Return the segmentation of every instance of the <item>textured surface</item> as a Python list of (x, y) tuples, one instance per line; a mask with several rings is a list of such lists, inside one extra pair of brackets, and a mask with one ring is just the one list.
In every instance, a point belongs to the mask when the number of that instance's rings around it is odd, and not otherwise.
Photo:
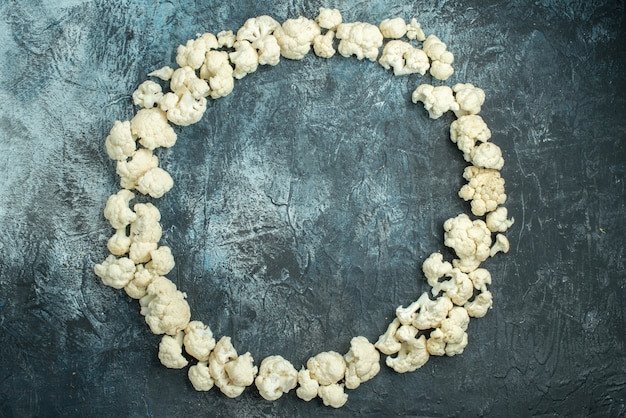
[[(456, 55), (454, 82), (472, 82), (486, 89), (488, 98), (482, 113), (504, 153), (509, 213), (517, 220), (509, 233), (511, 253), (486, 262), (494, 277), (495, 309), (469, 326), (470, 343), (463, 356), (433, 359), (414, 374), (396, 375), (385, 368), (376, 379), (351, 392), (348, 404), (340, 411), (329, 410), (316, 401), (304, 404), (291, 393), (276, 403), (266, 402), (251, 388), (238, 400), (228, 400), (217, 391), (197, 394), (187, 382), (185, 372), (163, 369), (156, 357), (158, 337), (149, 333), (133, 299), (98, 282), (92, 267), (106, 256), (105, 243), (112, 231), (100, 214), (107, 197), (118, 189), (113, 163), (105, 154), (102, 142), (114, 120), (133, 116), (130, 94), (149, 71), (173, 62), (175, 48), (198, 32), (237, 28), (249, 17), (268, 13), (280, 21), (301, 14), (313, 17), (321, 3), (298, 1), (220, 3), (209, 1), (11, 0), (0, 4), (0, 331), (0, 416), (257, 416), (363, 415), (616, 416), (626, 414), (625, 193), (626, 170), (625, 29), (623, 1), (538, 1), (334, 1), (348, 21), (418, 16), (425, 30), (442, 38)], [(419, 273), (422, 259), (442, 247), (442, 221), (468, 209), (456, 196), (464, 163), (446, 133), (451, 117), (431, 122), (421, 108), (410, 103), (410, 91), (430, 77), (396, 78), (376, 64), (338, 57), (326, 61), (310, 55), (300, 62), (284, 60), (275, 68), (264, 68), (236, 83), (235, 94), (212, 103), (202, 123), (179, 131), (179, 143), (171, 150), (158, 152), (163, 166), (174, 175), (176, 187), (157, 203), (163, 214), (164, 240), (174, 251), (178, 267), (169, 277), (187, 292), (195, 317), (206, 321), (218, 335), (229, 335), (240, 352), (250, 351), (257, 359), (279, 353), (298, 365), (321, 350), (347, 351), (350, 337), (362, 334), (374, 340), (385, 328), (397, 305), (409, 303), (427, 287)]]

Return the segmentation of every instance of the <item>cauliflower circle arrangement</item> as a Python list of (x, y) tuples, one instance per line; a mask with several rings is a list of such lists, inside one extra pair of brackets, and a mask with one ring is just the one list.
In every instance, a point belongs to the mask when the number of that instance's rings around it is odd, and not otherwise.
[[(450, 137), (469, 164), (462, 173), (466, 183), (458, 195), (470, 203), (472, 217), (463, 213), (444, 222), (444, 245), (454, 250), (457, 258), (448, 262), (440, 252), (434, 252), (423, 262), (422, 271), (432, 291), (423, 293), (407, 306), (399, 306), (386, 330), (374, 344), (361, 335), (351, 339), (349, 352), (343, 354), (333, 351), (322, 352), (310, 358), (299, 370), (287, 360), (277, 355), (266, 357), (257, 367), (251, 353), (239, 354), (226, 335), (216, 341), (209, 326), (193, 318), (186, 297), (166, 275), (176, 266), (170, 247), (159, 245), (162, 234), (159, 209), (151, 203), (130, 204), (136, 192), (158, 199), (173, 187), (173, 179), (160, 165), (154, 149), (175, 146), (177, 136), (171, 124), (186, 126), (200, 121), (206, 109), (207, 100), (223, 97), (232, 92), (235, 80), (255, 71), (259, 65), (277, 65), (282, 57), (299, 61), (312, 50), (318, 57), (331, 58), (337, 51), (341, 56), (373, 61), (397, 75), (429, 73), (434, 79), (445, 81), (453, 74), (453, 56), (442, 41), (434, 35), (426, 36), (415, 18), (408, 23), (402, 18), (385, 19), (378, 26), (363, 22), (344, 23), (339, 10), (322, 8), (315, 19), (300, 17), (280, 23), (269, 16), (252, 17), (236, 32), (205, 33), (178, 47), (176, 59), (179, 68), (162, 67), (148, 75), (162, 82), (149, 80), (142, 83), (132, 95), (133, 101), (140, 109), (130, 121), (116, 121), (105, 140), (106, 152), (116, 163), (121, 189), (109, 198), (103, 214), (115, 231), (106, 245), (111, 254), (93, 269), (103, 283), (116, 289), (124, 289), (129, 296), (139, 301), (140, 312), (153, 333), (162, 336), (157, 357), (168, 368), (188, 368), (188, 378), (197, 391), (209, 391), (215, 386), (228, 397), (238, 397), (248, 386), (255, 385), (263, 399), (274, 400), (294, 389), (298, 397), (306, 401), (319, 397), (325, 405), (337, 408), (345, 404), (348, 397), (346, 390), (354, 389), (376, 376), (380, 369), (381, 354), (386, 355), (385, 364), (398, 373), (411, 372), (423, 366), (431, 356), (452, 356), (462, 353), (468, 342), (467, 330), (470, 319), (483, 317), (492, 306), (491, 274), (480, 264), (497, 253), (509, 251), (509, 243), (504, 234), (513, 222), (504, 206), (506, 196), (500, 171), (504, 163), (500, 147), (489, 141), (491, 132), (479, 113), (485, 98), (485, 92), (469, 83), (450, 86), (422, 84), (412, 94), (413, 103), (421, 102), (431, 118), (435, 119), (452, 110), (456, 117), (450, 128)], [(162, 85), (168, 84), (170, 91), (164, 92)]]

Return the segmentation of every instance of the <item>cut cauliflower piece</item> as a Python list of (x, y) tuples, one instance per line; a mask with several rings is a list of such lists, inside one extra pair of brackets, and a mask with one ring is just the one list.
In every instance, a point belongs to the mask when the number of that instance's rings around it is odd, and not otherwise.
[(179, 97), (181, 97), (189, 92), (195, 100), (199, 100), (209, 95), (210, 88), (207, 82), (197, 76), (195, 71), (191, 67), (187, 66), (176, 69), (171, 77), (170, 86), (171, 91)]
[(113, 236), (107, 241), (107, 247), (112, 254), (117, 256), (121, 256), (128, 253), (131, 245), (131, 241), (130, 237), (126, 233), (126, 228), (117, 229)]
[(196, 391), (208, 391), (213, 388), (214, 382), (210, 374), (208, 366), (206, 362), (199, 362), (188, 369), (188, 377), (193, 386)]
[(424, 274), (427, 279), (429, 285), (434, 288), (438, 283), (439, 279), (450, 273), (453, 268), (451, 263), (443, 261), (443, 254), (436, 252), (430, 255), (422, 264), (422, 270)]
[(199, 122), (202, 118), (206, 110), (207, 101), (205, 97), (201, 97), (197, 99), (189, 92), (179, 96), (175, 93), (169, 92), (164, 95), (159, 104), (161, 109), (165, 114), (168, 121), (180, 126), (187, 126)]
[(338, 382), (343, 379), (346, 371), (346, 364), (342, 355), (333, 351), (326, 351), (318, 354), (308, 360), (306, 365), (311, 377), (319, 382), (320, 385), (329, 385)]
[(144, 108), (151, 108), (156, 106), (163, 95), (161, 86), (157, 83), (150, 80), (146, 80), (138, 86), (138, 88), (134, 91), (132, 95), (133, 103), (137, 106)]
[(475, 148), (477, 143), (483, 143), (487, 141), (491, 138), (491, 131), (480, 115), (468, 115), (460, 117), (451, 123), (450, 130), (450, 137), (451, 139), (463, 153), (465, 161), (470, 162), (473, 149)]
[(260, 394), (264, 399), (272, 401), (280, 398), (283, 394), (288, 392), (296, 387), (298, 382), (298, 372), (290, 362), (280, 356), (276, 355), (267, 357), (261, 362), (258, 374), (255, 380), (255, 384)]
[(149, 195), (154, 198), (160, 198), (172, 188), (174, 183), (172, 178), (167, 171), (159, 167), (156, 167), (149, 170), (139, 178), (135, 187), (136, 190), (145, 195)]
[(348, 396), (344, 390), (344, 386), (337, 383), (327, 385), (323, 385), (318, 388), (318, 395), (322, 400), (325, 406), (329, 406), (335, 408), (339, 408), (343, 406), (347, 402)]
[(186, 44), (178, 46), (177, 51), (176, 61), (180, 67), (188, 66), (195, 70), (200, 68), (203, 64), (206, 53), (213, 49), (217, 49), (219, 46), (217, 39), (212, 33), (204, 33), (197, 38), (192, 40), (188, 40)]
[(136, 219), (131, 223), (130, 234), (131, 240), (134, 242), (147, 242), (158, 243), (162, 235), (162, 228), (159, 223), (161, 218), (160, 212), (156, 206), (149, 202), (147, 203), (139, 203), (133, 206), (136, 215)]
[(326, 29), (330, 31), (334, 31), (342, 22), (342, 16), (339, 10), (321, 7), (319, 9), (319, 13), (315, 20), (322, 29)]
[(320, 386), (318, 382), (310, 376), (309, 370), (302, 368), (298, 373), (298, 387), (296, 390), (296, 395), (301, 399), (307, 402), (313, 399), (317, 396), (319, 387)]
[(462, 307), (455, 307), (449, 313), (448, 317), (442, 321), (441, 327), (432, 331), (426, 344), (428, 352), (432, 355), (440, 356), (445, 355), (451, 356), (461, 354), (468, 343), (468, 336), (466, 332), (470, 318), (466, 310)]
[(469, 278), (467, 274), (462, 272), (457, 268), (453, 268), (450, 272), (445, 275), (450, 279), (437, 283), (432, 289), (432, 294), (435, 296), (442, 292), (457, 306), (463, 306), (473, 295), (473, 290), (474, 288), (473, 283)]
[(431, 60), (430, 72), (433, 77), (439, 80), (446, 80), (453, 74), (454, 70), (451, 64), (455, 61), (453, 55), (450, 51), (447, 51), (447, 45), (434, 35), (429, 35), (425, 40), (422, 47), (424, 51)]
[(116, 171), (120, 178), (120, 185), (125, 189), (131, 190), (135, 188), (140, 177), (144, 175), (148, 171), (158, 166), (158, 158), (148, 149), (142, 148), (137, 150), (129, 161), (118, 161), (116, 167)]
[(478, 294), (473, 300), (469, 302), (464, 306), (471, 317), (479, 318), (484, 317), (493, 304), (493, 297), (490, 291), (486, 290)]
[(165, 66), (161, 68), (156, 70), (155, 70), (148, 74), (148, 76), (158, 78), (164, 81), (166, 81), (170, 80), (174, 71), (174, 69), (168, 66)]
[(409, 24), (407, 24), (407, 30), (406, 35), (407, 39), (412, 40), (416, 40), (421, 42), (425, 40), (426, 38), (424, 33), (419, 22), (418, 22), (416, 18), (412, 18)]
[(457, 117), (458, 117), (470, 114), (476, 114), (480, 113), (481, 107), (485, 100), (485, 91), (479, 88), (470, 83), (457, 83), (451, 87), (455, 94), (455, 99), (459, 105), (459, 109), (454, 112)]
[(491, 142), (484, 142), (473, 148), (470, 153), (470, 161), (473, 165), (478, 167), (499, 170), (503, 169), (504, 161), (500, 147)]
[(230, 63), (229, 54), (224, 51), (208, 51), (204, 65), (200, 68), (200, 77), (208, 81), (210, 88), (210, 96), (214, 99), (225, 96), (231, 93), (234, 87), (234, 78), (233, 76), (234, 70)]
[[(249, 18), (237, 32), (237, 41), (246, 41), (250, 43), (252, 47), (258, 51), (256, 61), (261, 65), (277, 65), (280, 59), (280, 47), (276, 38), (271, 34), (281, 25), (270, 16), (264, 15), (254, 18)], [(248, 71), (247, 73), (255, 71), (256, 67), (252, 71)], [(237, 42), (233, 45), (237, 48)]]
[(109, 157), (114, 160), (123, 161), (132, 156), (136, 150), (136, 142), (131, 133), (131, 126), (129, 121), (115, 121), (114, 124), (105, 140), (105, 147)]
[[(219, 48), (232, 48), (237, 39), (236, 33), (235, 35), (232, 30), (227, 30), (221, 31), (217, 34), (217, 39)], [(211, 52), (210, 50), (207, 54)]]
[[(381, 353), (389, 355), (397, 353), (400, 350), (401, 346), (395, 335), (401, 324), (400, 320), (398, 318), (394, 318), (394, 319), (388, 326), (384, 334), (380, 336), (375, 344), (375, 346)], [(414, 309), (418, 309), (417, 307)]]
[(191, 317), (190, 308), (185, 298), (185, 295), (176, 288), (175, 284), (165, 277), (157, 277), (147, 286), (146, 295), (140, 299), (141, 313), (145, 318), (145, 320), (154, 334), (166, 334), (174, 336), (185, 329), (189, 322)]
[(468, 273), (479, 267), (480, 263), (486, 260), (489, 256), (491, 244), (491, 233), (483, 220), (471, 220), (467, 214), (461, 214), (456, 217), (448, 219), (444, 223), (444, 245), (453, 249), (459, 258), (458, 260), (453, 260), (453, 265), (458, 268), (463, 272)]
[(494, 211), (488, 213), (486, 217), (486, 224), (489, 230), (493, 232), (505, 232), (512, 226), (514, 222), (514, 218), (508, 219), (508, 211), (506, 207), (500, 206)]
[(257, 51), (250, 42), (243, 40), (237, 40), (234, 45), (235, 51), (229, 54), (230, 60), (235, 67), (233, 74), (234, 78), (239, 79), (243, 78), (248, 74), (256, 71), (259, 64), (259, 56)]
[(174, 258), (172, 254), (171, 249), (167, 246), (161, 246), (151, 252), (151, 261), (147, 263), (145, 267), (155, 274), (163, 276), (167, 274), (174, 268), (175, 264)]
[(504, 187), (505, 182), (498, 170), (488, 169), (473, 166), (469, 166), (464, 169), (463, 177), (469, 182), (463, 186), (459, 192), (459, 196), (467, 201), (471, 201), (471, 210), (474, 215), (481, 216), (493, 211), (500, 205), (506, 202), (507, 198)]
[(387, 356), (386, 361), (387, 366), (399, 373), (411, 372), (423, 366), (429, 360), (429, 353), (426, 347), (426, 337), (423, 335), (418, 338), (414, 338), (404, 342), (401, 344), (401, 348), (396, 357)]
[(350, 350), (343, 356), (346, 364), (345, 381), (346, 388), (351, 389), (356, 389), (360, 384), (369, 380), (376, 376), (380, 370), (380, 354), (373, 344), (369, 342), (366, 337), (361, 336), (351, 338), (350, 346)]
[(211, 329), (200, 321), (190, 321), (184, 331), (184, 337), (183, 342), (186, 352), (195, 358), (200, 362), (208, 362), (211, 351), (215, 348), (216, 342), (213, 336)]
[(258, 370), (253, 364), (253, 360), (249, 352), (240, 357), (232, 345), (230, 337), (224, 336), (218, 341), (209, 358), (209, 370), (212, 378), (215, 384), (227, 397), (234, 398), (242, 394), (247, 386), (251, 385)]
[(158, 357), (160, 361), (166, 368), (179, 369), (186, 367), (189, 361), (184, 356), (182, 350), (184, 333), (181, 331), (174, 336), (166, 335), (163, 336), (159, 345)]
[(151, 252), (157, 249), (157, 242), (132, 242), (129, 249), (128, 257), (132, 260), (137, 264), (150, 262), (150, 256)]
[(430, 119), (437, 119), (450, 110), (454, 111), (458, 108), (458, 104), (455, 102), (452, 90), (449, 86), (440, 86), (434, 87), (428, 84), (422, 84), (416, 88), (412, 94), (412, 103), (423, 102), (424, 108), (428, 111)]
[(406, 42), (398, 40), (391, 40), (385, 46), (382, 55), (378, 62), (386, 69), (393, 69), (394, 75), (398, 76), (416, 73), (424, 74), (428, 69), (430, 65), (428, 58), (423, 51)]
[(502, 234), (497, 234), (496, 237), (496, 241), (493, 245), (490, 250), (490, 257), (493, 257), (499, 252), (507, 253), (508, 252), (510, 248), (510, 244), (508, 238)]
[(412, 325), (419, 330), (425, 330), (438, 327), (440, 326), (441, 322), (447, 315), (449, 311), (453, 308), (453, 304), (449, 297), (445, 295), (441, 296), (434, 300), (430, 300), (426, 292), (418, 299), (420, 302), (420, 309)]
[(492, 283), (492, 279), (491, 275), (489, 271), (483, 268), (479, 268), (469, 273), (468, 272), (468, 277), (472, 282), (474, 288), (482, 292), (487, 291), (487, 285), (490, 285)]
[(337, 27), (336, 36), (340, 41), (338, 46), (338, 50), (341, 55), (345, 57), (349, 57), (353, 55), (360, 60), (366, 58), (374, 62), (378, 56), (380, 47), (383, 45), (383, 36), (378, 27), (369, 23), (361, 22), (354, 22), (352, 23), (342, 23)]
[(314, 53), (318, 56), (324, 58), (330, 58), (335, 55), (336, 51), (333, 46), (333, 40), (335, 35), (334, 31), (329, 30), (323, 35), (316, 35), (313, 42)]
[(147, 294), (147, 287), (153, 280), (159, 276), (150, 270), (145, 268), (145, 266), (141, 264), (136, 266), (136, 270), (134, 275), (132, 279), (124, 288), (128, 296), (132, 297), (131, 298), (139, 300)]
[(318, 24), (313, 20), (302, 16), (295, 19), (288, 19), (279, 27), (275, 30), (273, 34), (276, 38), (281, 50), (281, 55), (288, 59), (299, 60), (303, 58), (310, 51), (313, 41), (317, 35), (321, 34), (321, 30)]
[(407, 25), (403, 18), (398, 17), (398, 18), (385, 19), (380, 23), (379, 27), (380, 31), (384, 38), (393, 39), (398, 39), (404, 37), (407, 32)]
[(168, 122), (166, 114), (161, 110), (157, 108), (151, 108), (149, 109), (140, 109), (130, 121), (132, 136), (138, 139), (139, 143), (149, 150), (153, 150), (159, 147), (164, 147), (168, 148), (173, 146), (176, 142), (177, 137), (175, 132)]
[(121, 229), (125, 229), (127, 225), (136, 220), (137, 216), (135, 212), (129, 207), (129, 202), (136, 196), (132, 192), (126, 189), (122, 189), (115, 194), (110, 196), (108, 199), (104, 209), (104, 216), (110, 223), (113, 228), (117, 230)]
[(94, 271), (97, 276), (101, 278), (102, 282), (106, 285), (116, 289), (120, 289), (127, 285), (133, 278), (136, 269), (135, 264), (133, 261), (126, 257), (118, 258), (113, 255), (109, 255), (103, 262), (94, 266)]

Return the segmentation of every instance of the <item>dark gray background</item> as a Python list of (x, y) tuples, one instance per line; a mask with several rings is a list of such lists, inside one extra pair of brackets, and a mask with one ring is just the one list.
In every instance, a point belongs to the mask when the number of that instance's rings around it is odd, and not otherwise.
[[(478, 416), (622, 416), (626, 413), (625, 292), (624, 229), (626, 165), (626, 46), (624, 1), (358, 1), (310, 2), (95, 0), (12, 0), (0, 6), (0, 416), (355, 416)], [(427, 34), (436, 33), (456, 56), (456, 73), (446, 84), (469, 81), (484, 88), (488, 97), (482, 112), (504, 154), (509, 209), (516, 222), (509, 232), (512, 250), (485, 263), (493, 275), (494, 310), (469, 325), (470, 344), (462, 356), (433, 359), (413, 374), (397, 375), (385, 367), (377, 378), (351, 393), (346, 407), (335, 412), (317, 400), (304, 404), (291, 393), (275, 403), (263, 401), (253, 388), (232, 401), (217, 390), (197, 394), (186, 380), (186, 372), (164, 369), (156, 357), (159, 338), (151, 334), (132, 299), (99, 283), (92, 266), (106, 257), (106, 241), (112, 232), (101, 213), (108, 196), (118, 188), (113, 164), (102, 147), (113, 120), (133, 117), (130, 94), (151, 70), (174, 63), (175, 47), (200, 32), (236, 29), (249, 17), (268, 13), (280, 21), (302, 14), (314, 18), (320, 5), (340, 8), (346, 21), (379, 22), (386, 17), (418, 17)], [(258, 362), (268, 354), (281, 354), (299, 367), (310, 356), (325, 350), (347, 351), (352, 336), (363, 335), (373, 340), (383, 332), (397, 305), (410, 303), (427, 287), (420, 274), (421, 260), (442, 247), (442, 221), (469, 209), (456, 195), (465, 163), (446, 135), (451, 116), (430, 122), (423, 109), (410, 103), (410, 91), (431, 77), (395, 77), (378, 65), (337, 56), (326, 61), (311, 55), (298, 62), (283, 60), (276, 68), (264, 68), (236, 83), (234, 95), (211, 103), (202, 123), (180, 130), (177, 146), (157, 153), (177, 184), (157, 205), (163, 214), (164, 242), (172, 247), (178, 266), (169, 277), (187, 292), (194, 316), (210, 324), (217, 336), (229, 335), (240, 352), (250, 351)]]

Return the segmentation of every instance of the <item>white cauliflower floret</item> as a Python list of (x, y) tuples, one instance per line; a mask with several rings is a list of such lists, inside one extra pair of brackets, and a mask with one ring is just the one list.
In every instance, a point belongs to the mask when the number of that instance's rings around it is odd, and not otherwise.
[(126, 233), (126, 228), (117, 229), (113, 236), (109, 239), (107, 243), (107, 247), (112, 254), (117, 256), (121, 256), (128, 253), (131, 245), (131, 241), (130, 237)]
[[(217, 38), (218, 46), (221, 48), (232, 48), (237, 39), (236, 33), (235, 35), (232, 30), (227, 30), (225, 31), (221, 31), (217, 34)], [(207, 54), (211, 52), (210, 50)]]
[(171, 249), (167, 246), (162, 246), (150, 252), (151, 257), (151, 261), (147, 263), (145, 267), (155, 274), (163, 276), (170, 272), (174, 268), (175, 264), (174, 258), (172, 254)]
[(499, 170), (501, 170), (504, 165), (504, 161), (500, 147), (492, 142), (484, 142), (472, 149), (470, 153), (470, 161), (473, 165), (478, 167)]
[(159, 276), (154, 273), (150, 270), (145, 268), (145, 266), (141, 264), (136, 266), (136, 270), (134, 275), (132, 279), (124, 288), (128, 296), (132, 297), (131, 298), (139, 300), (147, 294), (147, 287), (153, 280)]
[(116, 167), (116, 171), (120, 178), (120, 184), (125, 189), (133, 189), (135, 188), (140, 177), (144, 175), (149, 170), (158, 166), (158, 158), (148, 149), (142, 148), (137, 150), (129, 161), (118, 161)]
[(195, 358), (200, 362), (207, 362), (211, 352), (214, 348), (216, 344), (213, 334), (209, 327), (200, 321), (190, 321), (184, 331), (184, 339), (183, 341), (186, 352)]
[(407, 32), (407, 25), (403, 18), (397, 17), (399, 18), (385, 19), (380, 23), (379, 27), (380, 31), (384, 38), (398, 39), (403, 37)]
[(432, 119), (437, 119), (450, 110), (454, 111), (458, 108), (458, 104), (455, 102), (452, 90), (449, 86), (440, 86), (434, 87), (428, 84), (422, 84), (416, 88), (412, 94), (412, 103), (422, 102), (424, 104), (424, 108), (429, 112), (429, 117)]
[(344, 391), (344, 386), (336, 383), (328, 385), (320, 386), (318, 389), (318, 395), (322, 400), (325, 406), (329, 406), (335, 408), (340, 408), (347, 402), (348, 396)]
[(333, 351), (326, 351), (318, 354), (307, 361), (307, 368), (309, 371), (312, 378), (318, 381), (320, 385), (328, 385), (339, 382), (344, 377), (346, 369), (346, 364), (342, 355)]
[(161, 239), (162, 229), (159, 222), (161, 218), (160, 212), (157, 207), (150, 203), (138, 203), (133, 208), (136, 214), (136, 219), (131, 224), (130, 233), (130, 237), (133, 243), (140, 242), (146, 242), (157, 243)]
[(426, 38), (421, 26), (418, 22), (416, 18), (412, 18), (410, 22), (407, 27), (406, 37), (410, 40), (424, 41)]
[(260, 65), (269, 65), (274, 66), (279, 63), (281, 54), (277, 39), (273, 35), (269, 35), (253, 43), (252, 45), (258, 52), (258, 60)]
[(432, 331), (427, 342), (427, 348), (430, 354), (439, 356), (446, 355), (451, 356), (461, 354), (468, 343), (468, 336), (466, 332), (469, 321), (469, 316), (466, 310), (462, 307), (455, 307), (449, 313), (448, 317), (442, 321), (441, 327)]
[(298, 373), (298, 387), (296, 390), (296, 395), (301, 399), (308, 402), (316, 397), (318, 392), (319, 384), (315, 379), (311, 378), (309, 370), (302, 368)]
[(470, 162), (472, 151), (478, 142), (487, 142), (491, 137), (491, 132), (481, 116), (477, 115), (467, 115), (460, 117), (451, 123), (450, 130), (450, 135), (451, 139), (463, 153), (465, 161)]
[(204, 96), (197, 99), (189, 92), (179, 96), (174, 93), (170, 92), (165, 94), (159, 104), (162, 111), (166, 112), (166, 119), (179, 126), (187, 126), (199, 122), (202, 118), (206, 109), (207, 100)]
[(191, 315), (189, 306), (183, 293), (177, 290), (175, 284), (165, 277), (156, 277), (148, 286), (146, 290), (146, 295), (140, 299), (141, 315), (145, 316), (145, 320), (154, 334), (166, 334), (174, 336), (185, 329), (190, 320)]
[(383, 36), (377, 26), (363, 22), (354, 22), (352, 23), (343, 23), (339, 25), (336, 32), (336, 36), (340, 41), (338, 47), (338, 51), (342, 56), (347, 57), (354, 55), (359, 60), (366, 58), (372, 61), (376, 60), (379, 53), (379, 49), (383, 43)]
[(233, 74), (234, 78), (239, 79), (243, 78), (248, 74), (256, 71), (259, 64), (259, 56), (256, 49), (252, 45), (250, 42), (244, 40), (240, 41), (239, 40), (234, 44), (235, 51), (229, 54), (230, 60), (235, 67)]
[(401, 325), (398, 329), (395, 336), (397, 340), (401, 343), (412, 339), (416, 337), (419, 332), (418, 329), (411, 325)]
[(224, 51), (211, 51), (207, 53), (205, 62), (200, 71), (200, 77), (208, 81), (210, 88), (210, 96), (214, 99), (225, 96), (231, 93), (234, 87), (234, 79), (233, 75), (234, 71), (233, 67), (230, 65), (230, 61), (228, 53)]
[(279, 27), (273, 33), (277, 40), (281, 50), (281, 55), (289, 59), (300, 60), (310, 51), (311, 45), (316, 36), (321, 34), (321, 29), (315, 21), (302, 16), (296, 19), (288, 19)]
[[(270, 16), (265, 15), (254, 18), (249, 18), (237, 32), (237, 41), (246, 41), (250, 43), (252, 47), (258, 51), (257, 62), (261, 65), (277, 65), (280, 59), (280, 47), (276, 39), (272, 34), (280, 25), (280, 24)], [(249, 72), (253, 72), (256, 68)], [(237, 47), (235, 42), (234, 46)]]
[(373, 344), (368, 341), (364, 336), (353, 337), (350, 343), (350, 349), (344, 358), (346, 364), (345, 381), (346, 388), (351, 389), (356, 389), (360, 384), (369, 380), (376, 376), (380, 370), (380, 354)]
[(210, 88), (206, 81), (198, 77), (195, 72), (191, 67), (187, 66), (186, 67), (182, 67), (175, 70), (171, 78), (170, 87), (171, 91), (180, 97), (188, 93), (192, 95), (194, 99), (198, 100), (209, 95)]
[(136, 90), (132, 94), (133, 103), (138, 106), (145, 108), (151, 108), (156, 106), (163, 95), (161, 86), (157, 83), (150, 80), (147, 80), (140, 84)]
[(467, 201), (471, 201), (471, 210), (474, 215), (478, 216), (482, 216), (489, 212), (493, 211), (501, 204), (505, 203), (507, 198), (504, 187), (505, 182), (498, 170), (488, 169), (473, 166), (469, 166), (464, 169), (463, 177), (469, 182), (463, 186), (459, 192), (459, 196)]
[(453, 54), (449, 51), (447, 51), (447, 45), (434, 35), (429, 35), (425, 40), (422, 46), (424, 51), (431, 60), (430, 72), (433, 77), (440, 80), (446, 80), (453, 74), (454, 70), (451, 65), (454, 60)]
[(500, 206), (495, 211), (489, 212), (486, 216), (486, 224), (489, 230), (493, 232), (505, 232), (512, 226), (514, 222), (514, 218), (508, 219), (508, 211), (506, 207)]
[(473, 300), (469, 302), (464, 306), (471, 317), (480, 318), (485, 316), (488, 310), (492, 307), (493, 303), (493, 299), (492, 295), (490, 291), (483, 291), (476, 296)]
[(180, 45), (177, 50), (176, 61), (180, 67), (190, 66), (193, 69), (199, 69), (203, 64), (205, 56), (208, 51), (219, 47), (217, 39), (212, 33), (204, 33), (196, 39), (187, 41), (186, 45)]
[(458, 117), (470, 114), (479, 114), (481, 107), (485, 100), (485, 94), (483, 90), (474, 86), (472, 83), (457, 83), (452, 88), (455, 94), (455, 99), (459, 105), (459, 109), (455, 111), (455, 115)]
[(117, 230), (121, 229), (125, 229), (127, 225), (136, 220), (137, 216), (135, 212), (129, 207), (129, 202), (136, 196), (130, 190), (122, 189), (115, 194), (110, 196), (108, 199), (104, 209), (104, 216), (110, 223), (113, 228)]
[(502, 234), (497, 234), (496, 237), (496, 241), (490, 250), (490, 256), (493, 257), (499, 252), (507, 253), (508, 252), (510, 248), (510, 244), (508, 238)]
[[(388, 326), (384, 334), (381, 335), (375, 344), (375, 346), (378, 350), (384, 354), (390, 355), (396, 353), (400, 350), (401, 346), (400, 342), (395, 337), (397, 331), (401, 324), (400, 320), (398, 318), (394, 318), (394, 319)], [(418, 309), (417, 307), (414, 309)]]
[(432, 254), (422, 263), (422, 270), (430, 286), (434, 287), (438, 284), (438, 280), (446, 275), (450, 273), (453, 268), (451, 263), (443, 261), (443, 255), (437, 252)]
[(329, 30), (323, 35), (316, 35), (313, 42), (314, 53), (318, 56), (324, 58), (330, 58), (335, 55), (336, 51), (333, 46), (333, 40), (335, 35), (334, 31)]
[(460, 260), (454, 260), (453, 265), (466, 273), (470, 272), (479, 267), (480, 263), (486, 260), (489, 256), (491, 241), (491, 233), (483, 220), (471, 220), (467, 214), (461, 214), (456, 217), (448, 219), (444, 223), (444, 245), (453, 248)]
[(482, 292), (487, 291), (487, 285), (490, 285), (492, 283), (492, 279), (491, 275), (489, 271), (483, 268), (479, 268), (467, 274), (469, 278), (472, 282), (474, 288)]
[(406, 42), (398, 40), (392, 40), (385, 45), (381, 58), (379, 59), (379, 63), (386, 69), (392, 68), (395, 76), (406, 75), (416, 73), (424, 74), (430, 66), (428, 58), (423, 51), (414, 47), (410, 44)]
[(258, 389), (261, 396), (265, 399), (270, 401), (279, 399), (283, 394), (288, 392), (296, 387), (298, 382), (298, 372), (291, 363), (279, 355), (266, 357), (261, 363), (258, 374), (255, 380), (255, 384)]
[(160, 361), (166, 368), (179, 369), (186, 367), (189, 361), (184, 357), (182, 352), (183, 338), (183, 332), (181, 331), (174, 336), (166, 335), (163, 336), (159, 345), (159, 350), (158, 357)]
[(401, 348), (396, 357), (386, 357), (386, 365), (399, 373), (411, 372), (423, 366), (429, 360), (429, 353), (426, 347), (426, 337), (423, 335), (418, 338), (414, 338), (401, 343)]
[(151, 169), (139, 178), (135, 187), (136, 190), (143, 194), (147, 194), (154, 198), (160, 198), (172, 188), (174, 183), (172, 178), (167, 171), (159, 167), (156, 167)]
[(232, 345), (230, 337), (222, 337), (217, 343), (210, 355), (209, 362), (209, 370), (214, 382), (227, 397), (234, 398), (238, 396), (249, 386), (254, 382), (254, 378), (258, 370), (253, 364), (252, 356), (248, 352), (240, 357)]
[(135, 263), (126, 257), (118, 258), (113, 255), (109, 255), (101, 264), (96, 264), (94, 267), (94, 271), (97, 276), (101, 278), (102, 282), (106, 285), (116, 289), (120, 289), (127, 285), (132, 280), (136, 270)]
[(197, 364), (190, 367), (188, 371), (188, 377), (193, 386), (196, 391), (208, 391), (213, 388), (214, 382), (210, 374), (208, 366), (206, 362), (198, 362)]
[(129, 253), (128, 257), (132, 260), (137, 264), (150, 262), (150, 256), (151, 252), (157, 249), (157, 242), (132, 242), (129, 248)]
[(457, 268), (453, 268), (446, 276), (450, 278), (450, 279), (436, 284), (432, 290), (432, 294), (435, 296), (442, 292), (456, 305), (463, 306), (473, 295), (473, 282), (469, 279), (468, 275), (462, 272)]
[(158, 78), (164, 81), (166, 81), (170, 80), (173, 74), (174, 70), (174, 69), (168, 66), (165, 66), (152, 72), (147, 75), (149, 76)]
[[(396, 310), (396, 317), (400, 322), (403, 326), (413, 323), (417, 316), (417, 312), (420, 307), (422, 302), (420, 298), (406, 307), (400, 305)], [(397, 333), (393, 336), (397, 339)]]
[(342, 22), (342, 16), (339, 10), (321, 7), (319, 9), (319, 14), (315, 20), (321, 28), (326, 29), (330, 31), (334, 31)]
[(439, 327), (442, 321), (453, 307), (453, 303), (448, 296), (444, 295), (434, 300), (430, 300), (426, 291), (418, 300), (420, 303), (420, 309), (412, 325), (419, 330), (425, 330)]
[(131, 131), (134, 137), (146, 148), (150, 150), (160, 147), (170, 148), (175, 144), (177, 137), (175, 132), (168, 122), (166, 114), (161, 110), (157, 108), (152, 108), (148, 109), (142, 109), (137, 112), (130, 122), (131, 126)]
[(105, 140), (105, 147), (108, 155), (111, 159), (120, 161), (125, 160), (133, 155), (136, 149), (136, 142), (132, 135), (129, 121), (115, 121), (114, 124)]

